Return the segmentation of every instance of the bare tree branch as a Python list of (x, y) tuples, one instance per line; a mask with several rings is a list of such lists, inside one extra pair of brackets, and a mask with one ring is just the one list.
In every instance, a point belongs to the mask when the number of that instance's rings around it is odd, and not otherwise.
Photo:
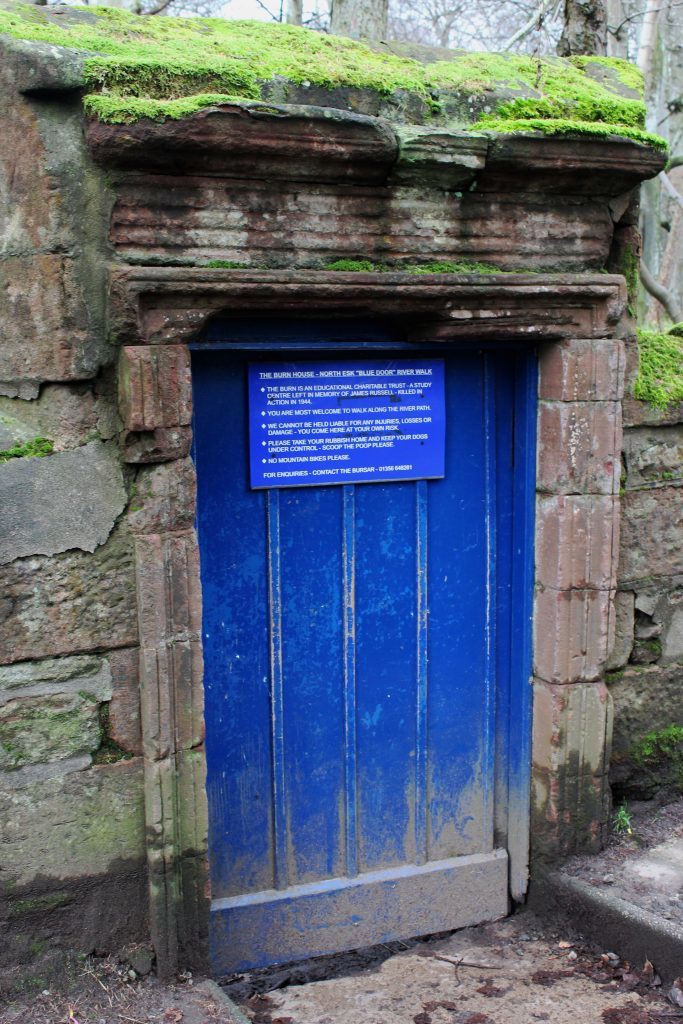
[(647, 291), (663, 306), (673, 323), (679, 323), (683, 318), (683, 312), (678, 307), (672, 293), (657, 281), (649, 270), (647, 266), (641, 259), (640, 266), (640, 278)]
[(663, 185), (669, 196), (683, 208), (683, 197), (674, 186), (664, 171), (661, 171), (659, 175)]
[(534, 12), (530, 19), (505, 43), (502, 45), (501, 50), (505, 51), (511, 48), (519, 41), (527, 36), (539, 23), (548, 9), (555, 3), (555, 0), (542, 0), (538, 10)]

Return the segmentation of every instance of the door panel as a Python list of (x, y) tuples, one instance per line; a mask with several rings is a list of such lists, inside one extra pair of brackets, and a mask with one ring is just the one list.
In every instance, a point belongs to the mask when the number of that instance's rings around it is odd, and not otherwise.
[[(528, 563), (529, 473), (534, 447), (514, 426), (530, 419), (532, 369), (528, 357), (441, 350), (446, 357), (446, 473), (441, 480), (250, 491), (247, 479), (246, 366), (259, 352), (202, 351), (193, 353), (198, 514), (203, 596), (211, 887), (211, 940), (215, 971), (223, 973), (459, 926), (504, 915), (508, 902), (507, 809), (514, 789), (517, 815), (528, 787), (527, 695), (529, 666), (514, 646), (530, 628), (529, 574), (518, 570)], [(510, 730), (518, 748), (511, 777)]]

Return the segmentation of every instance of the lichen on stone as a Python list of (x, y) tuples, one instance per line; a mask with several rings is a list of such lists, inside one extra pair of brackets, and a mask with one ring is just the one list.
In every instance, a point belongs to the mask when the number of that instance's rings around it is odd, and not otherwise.
[(648, 403), (655, 408), (663, 410), (673, 404), (683, 401), (683, 339), (674, 333), (659, 333), (651, 330), (643, 329), (638, 331), (639, 370), (633, 389), (634, 397)]
[(618, 135), (661, 148), (665, 141), (645, 132), (640, 73), (625, 61), (543, 57), (459, 52), (448, 60), (403, 56), (382, 45), (373, 46), (284, 24), (205, 18), (144, 18), (119, 9), (40, 6), (0, 1), (0, 32), (15, 38), (58, 45), (83, 54), (84, 103), (87, 114), (109, 123), (130, 123), (143, 118), (179, 118), (223, 102), (263, 98), (269, 83), (329, 89), (341, 88), (367, 90), (385, 98), (404, 93), (422, 100), (425, 120), (458, 121), (451, 100), (485, 100), (484, 110), (473, 101), (470, 119), (458, 126), (509, 132), (579, 133), (585, 135)]

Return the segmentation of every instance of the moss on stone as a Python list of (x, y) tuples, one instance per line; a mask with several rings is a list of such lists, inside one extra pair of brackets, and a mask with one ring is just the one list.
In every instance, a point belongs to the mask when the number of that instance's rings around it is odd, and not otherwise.
[(634, 397), (648, 403), (655, 408), (663, 410), (675, 403), (683, 401), (683, 339), (672, 333), (661, 333), (643, 329), (638, 331), (639, 369), (633, 390)]
[(418, 60), (351, 40), (283, 24), (196, 18), (144, 18), (122, 10), (101, 7), (61, 9), (58, 20), (50, 7), (18, 3), (0, 6), (0, 32), (15, 38), (58, 45), (84, 54), (85, 108), (90, 115), (111, 123), (126, 123), (145, 118), (180, 118), (212, 105), (236, 99), (260, 99), (264, 85), (275, 80), (333, 89), (339, 87), (366, 89), (385, 97), (400, 91), (422, 98), (427, 116), (441, 114), (441, 103), (449, 95), (490, 98), (492, 112), (469, 126), (497, 131), (575, 132), (586, 135), (622, 135), (651, 145), (665, 146), (664, 141), (643, 131), (645, 108), (640, 99), (623, 95), (624, 91), (643, 92), (638, 70), (625, 62), (604, 59), (610, 73), (593, 78), (591, 58), (539, 58), (508, 54), (458, 53), (450, 60)]
[(41, 437), (37, 437), (20, 444), (16, 444), (11, 448), (0, 451), (0, 463), (4, 463), (17, 458), (41, 458), (52, 454), (54, 450), (54, 444), (51, 440)]
[(664, 758), (672, 758), (678, 755), (683, 770), (683, 726), (678, 724), (672, 724), (662, 729), (652, 731), (647, 734), (631, 749), (630, 753), (634, 761), (640, 765)]
[(541, 133), (547, 135), (570, 135), (596, 138), (621, 137), (665, 151), (669, 147), (665, 139), (652, 133), (624, 124), (611, 124), (573, 120), (564, 118), (551, 119), (535, 118), (506, 119), (493, 115), (488, 115), (481, 118), (476, 125), (477, 129), (501, 133), (514, 134)]
[(365, 259), (339, 259), (323, 266), (323, 270), (345, 272), (382, 273), (399, 272), (417, 275), (450, 273), (489, 274), (504, 273), (500, 268), (485, 263), (462, 261), (435, 261), (418, 265), (413, 264), (393, 265), (373, 262)]

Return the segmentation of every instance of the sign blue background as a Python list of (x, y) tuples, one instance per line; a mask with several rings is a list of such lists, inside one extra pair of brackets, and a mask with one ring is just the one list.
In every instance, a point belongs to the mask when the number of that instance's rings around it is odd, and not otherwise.
[(250, 460), (251, 488), (263, 488), (439, 478), (444, 476), (445, 440), (444, 359), (362, 360), (346, 361), (313, 361), (290, 363), (253, 363), (248, 367)]

